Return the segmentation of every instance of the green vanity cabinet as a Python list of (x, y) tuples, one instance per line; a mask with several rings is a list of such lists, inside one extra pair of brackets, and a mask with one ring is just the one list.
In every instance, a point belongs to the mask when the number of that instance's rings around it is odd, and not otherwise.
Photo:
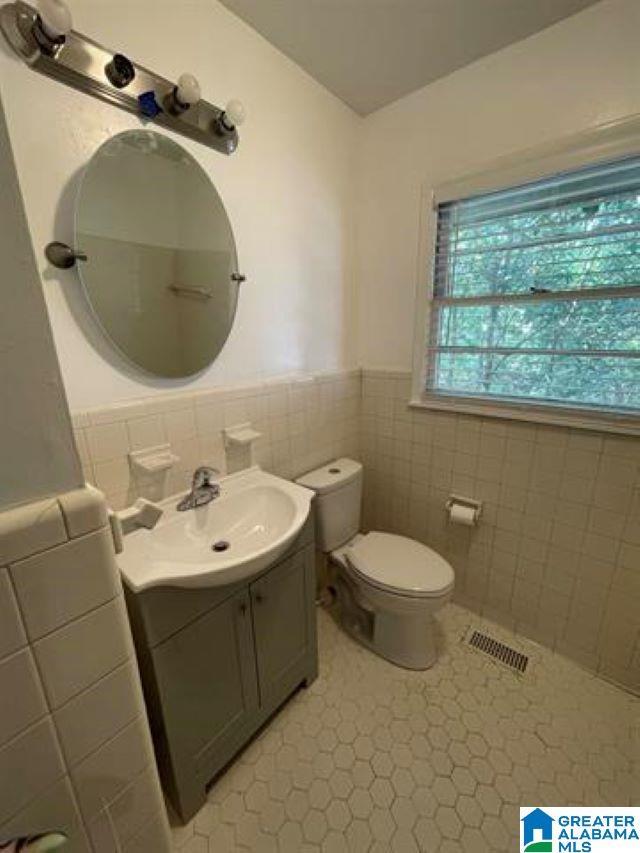
[[(310, 579), (315, 591), (315, 581), (305, 569), (305, 563), (310, 557), (303, 551), (281, 563), (250, 586), (260, 702), (271, 707), (277, 704), (280, 697), (291, 692), (300, 682), (305, 670), (309, 644), (308, 593), (307, 587)], [(311, 559), (311, 573), (313, 573), (313, 553)]]
[(205, 802), (206, 787), (298, 686), (311, 683), (317, 675), (313, 522), (311, 515), (298, 537), (282, 557), (250, 581), (224, 587), (200, 589), (156, 587), (138, 594), (125, 591), (158, 762), (166, 794), (180, 817), (187, 822)]
[(163, 721), (171, 747), (179, 755), (187, 757), (199, 773), (201, 765), (207, 766), (208, 757), (217, 755), (232, 756), (238, 747), (238, 733), (243, 732), (257, 712), (259, 705), (251, 623), (247, 593), (243, 591), (220, 603), (152, 651), (153, 668), (160, 695)]

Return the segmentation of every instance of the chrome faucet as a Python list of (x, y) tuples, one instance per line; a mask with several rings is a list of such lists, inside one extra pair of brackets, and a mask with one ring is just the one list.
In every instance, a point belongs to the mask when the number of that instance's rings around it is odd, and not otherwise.
[(220, 473), (217, 469), (206, 466), (201, 466), (196, 469), (193, 476), (191, 491), (178, 503), (176, 507), (178, 511), (184, 511), (205, 505), (220, 496), (220, 485), (216, 482), (211, 481)]

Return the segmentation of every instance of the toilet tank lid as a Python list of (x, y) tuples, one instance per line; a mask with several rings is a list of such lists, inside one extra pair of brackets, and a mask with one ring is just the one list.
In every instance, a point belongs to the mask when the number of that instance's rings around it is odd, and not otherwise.
[(362, 466), (359, 462), (346, 458), (339, 458), (296, 479), (296, 483), (313, 490), (320, 495), (345, 486), (358, 478), (362, 471)]

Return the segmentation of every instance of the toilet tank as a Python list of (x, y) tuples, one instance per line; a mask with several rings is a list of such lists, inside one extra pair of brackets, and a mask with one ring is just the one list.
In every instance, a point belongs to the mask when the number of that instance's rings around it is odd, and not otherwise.
[(362, 485), (362, 464), (346, 458), (341, 458), (308, 473), (297, 479), (296, 483), (316, 491), (316, 508), (317, 542), (319, 549), (327, 553), (345, 544), (359, 532), (361, 515)]

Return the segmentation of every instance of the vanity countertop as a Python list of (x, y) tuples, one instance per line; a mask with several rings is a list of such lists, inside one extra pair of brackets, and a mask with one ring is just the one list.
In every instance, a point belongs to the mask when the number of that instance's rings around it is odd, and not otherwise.
[(139, 528), (125, 537), (123, 552), (117, 557), (124, 582), (135, 593), (158, 585), (190, 588), (220, 586), (245, 580), (254, 576), (284, 553), (306, 521), (314, 494), (311, 490), (266, 472), (256, 466), (220, 479), (221, 496), (203, 506), (181, 512), (176, 507), (180, 495), (168, 498), (159, 504), (165, 512), (153, 530)]

